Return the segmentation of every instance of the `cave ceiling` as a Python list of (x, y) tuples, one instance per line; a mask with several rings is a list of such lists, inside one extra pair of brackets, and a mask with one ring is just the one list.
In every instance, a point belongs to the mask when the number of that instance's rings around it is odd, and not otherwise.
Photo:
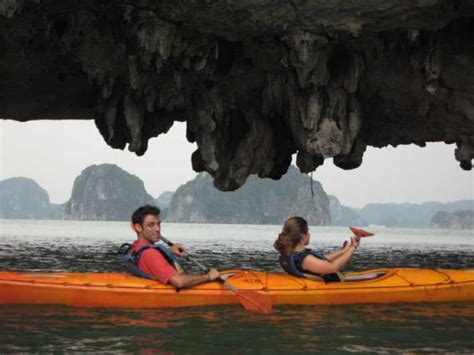
[(113, 148), (130, 150), (138, 155), (145, 154), (149, 139), (166, 133), (176, 121), (186, 122), (187, 140), (198, 145), (191, 158), (194, 171), (209, 171), (219, 189), (233, 190), (243, 185), (250, 174), (278, 179), (287, 171), (293, 154), (297, 154), (296, 163), (302, 172), (313, 171), (329, 157), (341, 169), (354, 169), (361, 165), (366, 148), (415, 144), (423, 146), (428, 142), (456, 143), (455, 157), (463, 169), (470, 170), (474, 156), (474, 0), (424, 0), (308, 1), (244, 0), (172, 1), (142, 0), (136, 1), (0, 0), (0, 118), (22, 121), (48, 119), (93, 119), (105, 142)]

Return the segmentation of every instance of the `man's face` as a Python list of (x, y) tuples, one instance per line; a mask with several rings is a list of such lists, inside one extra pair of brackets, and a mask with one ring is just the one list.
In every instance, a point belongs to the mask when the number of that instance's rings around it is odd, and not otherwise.
[(136, 232), (137, 232), (140, 239), (144, 239), (153, 243), (158, 242), (160, 238), (160, 229), (161, 221), (159, 217), (154, 215), (147, 215), (144, 220), (142, 225), (136, 223), (133, 227)]

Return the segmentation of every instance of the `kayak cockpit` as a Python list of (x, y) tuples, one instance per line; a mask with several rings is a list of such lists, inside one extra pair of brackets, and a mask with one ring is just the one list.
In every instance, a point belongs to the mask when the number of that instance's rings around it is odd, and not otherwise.
[(353, 282), (366, 281), (375, 280), (384, 277), (387, 273), (387, 271), (375, 271), (377, 272), (373, 272), (360, 274), (349, 275), (344, 278), (344, 282)]

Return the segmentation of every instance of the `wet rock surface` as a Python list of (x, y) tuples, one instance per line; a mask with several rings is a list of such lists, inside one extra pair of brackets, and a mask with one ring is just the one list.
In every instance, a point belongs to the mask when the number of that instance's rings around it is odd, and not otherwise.
[(302, 172), (313, 171), (329, 157), (343, 170), (360, 167), (367, 146), (381, 147), (441, 141), (457, 144), (455, 156), (463, 169), (471, 170), (474, 147), (474, 2), (467, 0), (427, 0), (419, 2), (387, 0), (351, 1), (211, 1), (96, 1), (0, 0), (0, 117), (19, 120), (46, 119), (94, 119), (100, 133), (111, 147), (130, 150), (140, 156), (146, 152), (149, 139), (167, 132), (175, 121), (187, 121), (187, 139), (199, 147), (192, 156), (193, 170), (210, 172), (218, 189), (233, 190), (243, 185), (250, 174), (278, 179), (287, 171), (293, 153), (297, 153), (297, 164)]

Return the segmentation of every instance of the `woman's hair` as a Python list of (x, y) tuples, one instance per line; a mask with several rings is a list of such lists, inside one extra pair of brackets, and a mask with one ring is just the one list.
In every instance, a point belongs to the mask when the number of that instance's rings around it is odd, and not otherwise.
[(301, 217), (289, 217), (285, 222), (283, 226), (282, 230), (274, 244), (275, 249), (282, 255), (287, 255), (292, 254), (295, 248), (301, 240), (303, 234), (308, 233), (308, 225), (305, 219)]

